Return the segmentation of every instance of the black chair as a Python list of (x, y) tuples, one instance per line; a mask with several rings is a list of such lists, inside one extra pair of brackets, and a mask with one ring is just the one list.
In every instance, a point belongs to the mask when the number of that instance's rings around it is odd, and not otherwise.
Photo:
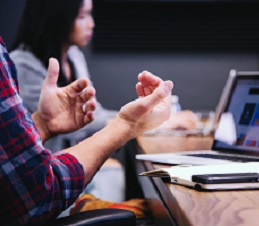
[(132, 211), (120, 209), (111, 209), (113, 208), (108, 209), (104, 208), (106, 209), (101, 209), (91, 210), (74, 215), (56, 219), (44, 224), (44, 226), (136, 226), (136, 219), (135, 215)]

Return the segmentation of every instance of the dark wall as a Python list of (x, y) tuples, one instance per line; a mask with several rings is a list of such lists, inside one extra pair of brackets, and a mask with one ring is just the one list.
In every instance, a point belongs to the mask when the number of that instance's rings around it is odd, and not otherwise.
[(144, 0), (146, 1), (94, 0), (94, 13), (96, 25), (92, 48), (86, 51), (90, 67), (100, 100), (109, 107), (118, 109), (122, 105), (136, 96), (134, 88), (137, 74), (144, 69), (149, 70), (165, 79), (174, 80), (175, 86), (173, 93), (179, 95), (182, 107), (196, 111), (201, 110), (214, 110), (219, 99), (225, 82), (231, 69), (244, 70), (258, 70), (259, 30), (259, 15), (257, 11), (259, 2), (246, 0), (246, 1), (225, 0), (219, 1), (178, 1), (174, 0), (168, 1)]
[[(97, 96), (100, 101), (105, 107), (113, 109), (118, 109), (127, 102), (136, 98), (135, 89), (135, 85), (137, 81), (137, 74), (143, 70), (149, 70), (165, 79), (170, 79), (174, 81), (175, 87), (173, 92), (179, 96), (183, 108), (188, 108), (195, 111), (200, 110), (214, 110), (219, 98), (230, 69), (247, 70), (259, 70), (258, 57), (257, 51), (241, 49), (224, 51), (210, 50), (196, 51), (198, 50), (185, 49), (185, 51), (137, 51), (129, 48), (127, 51), (114, 51), (108, 48), (104, 51), (96, 46), (97, 36), (95, 36), (91, 46), (83, 49), (86, 56), (94, 84), (97, 90)], [(8, 46), (12, 43), (13, 39), (25, 0), (0, 0), (1, 5), (0, 10), (0, 34), (4, 39)], [(97, 12), (94, 12), (96, 19), (96, 33), (99, 41), (100, 34), (98, 28), (102, 24), (97, 17)], [(106, 21), (107, 27), (105, 39), (107, 41), (112, 31), (108, 25), (111, 24)], [(139, 42), (140, 37), (136, 36), (131, 36), (130, 40), (135, 43)], [(251, 32), (259, 30), (258, 25), (249, 25)], [(114, 40), (118, 35), (112, 37), (115, 44), (123, 42), (123, 36), (120, 39)], [(119, 20), (114, 20), (121, 23), (123, 28), (125, 21)], [(142, 38), (141, 42), (145, 44), (147, 39)], [(183, 26), (178, 32), (184, 32)], [(216, 27), (211, 26), (211, 31)], [(200, 17), (199, 13), (194, 16)], [(243, 32), (241, 36), (247, 35)], [(94, 2), (99, 2), (99, 0), (94, 0)], [(108, 3), (113, 1), (104, 1)], [(188, 18), (183, 15), (182, 18)]]
[(173, 93), (179, 95), (181, 104), (184, 109), (190, 109), (195, 111), (204, 110), (214, 110), (218, 102), (225, 82), (231, 69), (246, 70), (259, 70), (258, 59), (258, 54), (246, 54), (242, 53), (238, 54), (225, 53), (217, 54), (210, 53), (168, 54), (103, 54), (97, 54), (90, 51), (86, 51), (90, 70), (92, 75), (92, 79), (97, 90), (97, 96), (102, 103), (108, 108), (119, 109), (122, 105), (136, 97), (135, 90), (135, 85), (137, 81), (137, 74), (143, 70), (148, 70), (160, 76), (164, 79), (170, 79), (174, 82), (175, 86)]
[(131, 52), (135, 53), (146, 52), (151, 53), (164, 52), (168, 53), (185, 52), (211, 52), (244, 51), (259, 51), (259, 17), (258, 12), (259, 2), (252, 2), (249, 0), (242, 2), (235, 0), (215, 0), (211, 1), (201, 0), (184, 1), (170, 0), (166, 1), (152, 0), (139, 1), (125, 0), (94, 0), (94, 14), (96, 26), (93, 42), (94, 51), (99, 52)]
[(8, 48), (10, 46), (13, 41), (14, 37), (18, 24), (19, 20), (21, 16), (24, 5), (26, 0), (0, 0), (0, 34), (4, 40)]

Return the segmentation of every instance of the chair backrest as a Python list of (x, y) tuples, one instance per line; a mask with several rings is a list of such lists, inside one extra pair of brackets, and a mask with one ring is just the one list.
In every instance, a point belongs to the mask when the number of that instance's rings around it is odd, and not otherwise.
[(74, 215), (56, 219), (44, 224), (44, 226), (98, 226), (136, 226), (136, 219), (135, 215), (132, 211), (120, 209), (106, 208), (105, 209), (101, 209), (91, 210)]

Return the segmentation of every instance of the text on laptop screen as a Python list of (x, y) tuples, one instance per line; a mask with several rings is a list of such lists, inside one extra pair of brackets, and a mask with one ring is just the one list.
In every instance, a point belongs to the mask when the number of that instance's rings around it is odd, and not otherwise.
[[(237, 78), (232, 90), (228, 103), (224, 112), (231, 116), (233, 126), (235, 129), (235, 140), (233, 143), (229, 143), (216, 138), (216, 141), (214, 143), (214, 148), (218, 150), (230, 150), (251, 151), (255, 151), (259, 153), (259, 75), (251, 77), (241, 76)], [(227, 137), (229, 134), (229, 128), (232, 126), (228, 123), (222, 123), (223, 117), (221, 117), (218, 128), (216, 132), (221, 133), (218, 137)]]

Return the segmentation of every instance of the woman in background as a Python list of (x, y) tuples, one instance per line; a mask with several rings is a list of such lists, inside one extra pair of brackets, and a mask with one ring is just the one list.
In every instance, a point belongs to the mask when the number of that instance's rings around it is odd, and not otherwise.
[[(17, 68), (20, 88), (20, 94), (23, 98), (30, 112), (35, 112), (37, 108), (42, 84), (45, 78), (50, 56), (58, 59), (60, 66), (60, 72), (58, 82), (59, 87), (64, 86), (83, 76), (90, 77), (85, 58), (79, 47), (84, 47), (89, 43), (93, 35), (93, 30), (95, 25), (92, 15), (92, 0), (27, 0), (25, 7), (24, 12), (14, 44), (12, 48), (11, 57), (15, 63)], [(86, 190), (101, 199), (118, 202), (123, 201), (124, 197), (124, 177), (123, 168), (119, 162), (114, 159), (109, 159), (104, 165), (94, 178), (92, 184), (91, 183)], [(80, 130), (70, 134), (57, 136), (46, 143), (46, 147), (56, 151), (66, 148), (79, 142), (104, 127), (114, 112), (106, 109), (97, 101), (97, 105), (94, 114), (95, 121)], [(177, 117), (172, 117), (168, 122), (166, 127), (191, 129), (196, 126), (195, 115), (189, 111), (184, 111), (177, 114)]]
[[(60, 72), (58, 82), (58, 86), (63, 87), (81, 77), (90, 77), (84, 56), (78, 47), (87, 45), (91, 39), (93, 34), (94, 22), (91, 14), (92, 10), (92, 0), (27, 0), (25, 7), (24, 12), (15, 42), (12, 48), (11, 56), (16, 65), (21, 95), (30, 112), (35, 112), (39, 101), (40, 91), (47, 71), (48, 63), (48, 59), (52, 57), (56, 58), (60, 64)], [(87, 187), (85, 192), (90, 193), (101, 199), (116, 202), (124, 201), (125, 191), (125, 181), (124, 168), (118, 160), (110, 158), (104, 164)], [(104, 127), (113, 112), (105, 109), (104, 109), (98, 101), (94, 115), (95, 121), (78, 131), (69, 134), (59, 135), (46, 142), (45, 146), (55, 152), (74, 145)]]

